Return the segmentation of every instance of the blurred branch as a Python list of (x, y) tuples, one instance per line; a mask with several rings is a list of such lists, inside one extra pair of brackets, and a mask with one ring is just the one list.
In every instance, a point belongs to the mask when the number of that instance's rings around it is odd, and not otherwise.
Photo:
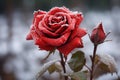
[(9, 53), (11, 50), (11, 42), (13, 34), (12, 30), (13, 26), (13, 0), (6, 0), (5, 8), (6, 7), (5, 9), (7, 22), (8, 28), (8, 32), (7, 30), (8, 34), (7, 41), (7, 48)]

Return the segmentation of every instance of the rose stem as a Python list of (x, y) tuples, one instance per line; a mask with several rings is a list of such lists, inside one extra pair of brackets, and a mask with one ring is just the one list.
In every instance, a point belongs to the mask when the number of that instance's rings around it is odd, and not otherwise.
[[(65, 62), (63, 58), (63, 57), (62, 53), (59, 52), (61, 60), (61, 64), (63, 68), (64, 73), (66, 73)], [(65, 79), (66, 80), (69, 78), (67, 76), (64, 77)]]
[(97, 48), (98, 45), (95, 45), (94, 43), (94, 49), (93, 53), (92, 62), (91, 69), (90, 80), (94, 80), (93, 79), (94, 74), (93, 76), (94, 70), (95, 63), (94, 65), (95, 59)]

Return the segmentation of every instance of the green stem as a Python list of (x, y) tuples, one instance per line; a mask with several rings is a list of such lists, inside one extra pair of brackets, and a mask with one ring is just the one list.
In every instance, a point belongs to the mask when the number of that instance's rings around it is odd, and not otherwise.
[(95, 63), (94, 65), (95, 62), (95, 59), (97, 48), (98, 45), (94, 45), (94, 48), (92, 60), (91, 72), (90, 76), (90, 80), (93, 80), (94, 74), (93, 76), (94, 70)]
[[(64, 58), (62, 54), (63, 53), (59, 53), (61, 60), (61, 64), (63, 68), (63, 72), (66, 73), (65, 63)], [(64, 80), (68, 80), (68, 77), (67, 76), (63, 77), (66, 79)]]

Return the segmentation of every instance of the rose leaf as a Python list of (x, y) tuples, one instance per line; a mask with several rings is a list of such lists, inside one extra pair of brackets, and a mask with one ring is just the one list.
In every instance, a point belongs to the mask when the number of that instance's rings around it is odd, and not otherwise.
[(82, 51), (78, 51), (74, 53), (71, 58), (68, 62), (69, 67), (75, 72), (77, 72), (81, 70), (85, 64), (86, 62), (84, 54)]
[(98, 77), (104, 74), (109, 73), (114, 74), (112, 73), (117, 72), (116, 65), (116, 63), (114, 59), (111, 55), (105, 54), (99, 54), (98, 56), (98, 53), (95, 57), (95, 68), (94, 72), (95, 70), (94, 74), (97, 78)]
[(56, 71), (56, 69), (55, 64), (51, 64), (53, 65), (49, 66), (48, 70), (49, 74), (51, 74)]
[(60, 61), (58, 60), (52, 60), (54, 61), (50, 61), (46, 63), (43, 65), (38, 73), (37, 78), (37, 80), (48, 70), (48, 68), (56, 62)]
[(77, 72), (70, 74), (67, 76), (71, 77), (71, 80), (87, 80), (87, 76), (85, 72)]

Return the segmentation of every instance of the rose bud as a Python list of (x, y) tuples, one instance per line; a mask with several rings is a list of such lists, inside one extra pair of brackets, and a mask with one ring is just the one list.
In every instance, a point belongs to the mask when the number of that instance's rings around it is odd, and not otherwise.
[(91, 40), (95, 45), (103, 43), (107, 35), (105, 34), (102, 23), (101, 23), (95, 28), (94, 28), (90, 37)]
[(54, 51), (52, 50), (57, 49), (66, 56), (75, 48), (82, 48), (83, 46), (82, 40), (81, 38), (86, 34), (86, 30), (85, 30), (81, 28), (79, 28), (79, 26), (81, 22), (83, 19), (83, 17), (81, 13), (75, 13), (71, 11), (65, 7), (55, 7), (50, 10), (51, 11), (46, 12), (46, 11), (39, 10), (35, 12), (34, 11), (34, 16), (32, 25), (29, 33), (28, 34), (26, 39), (29, 40), (34, 40), (35, 45), (39, 45), (38, 46), (41, 50)]

